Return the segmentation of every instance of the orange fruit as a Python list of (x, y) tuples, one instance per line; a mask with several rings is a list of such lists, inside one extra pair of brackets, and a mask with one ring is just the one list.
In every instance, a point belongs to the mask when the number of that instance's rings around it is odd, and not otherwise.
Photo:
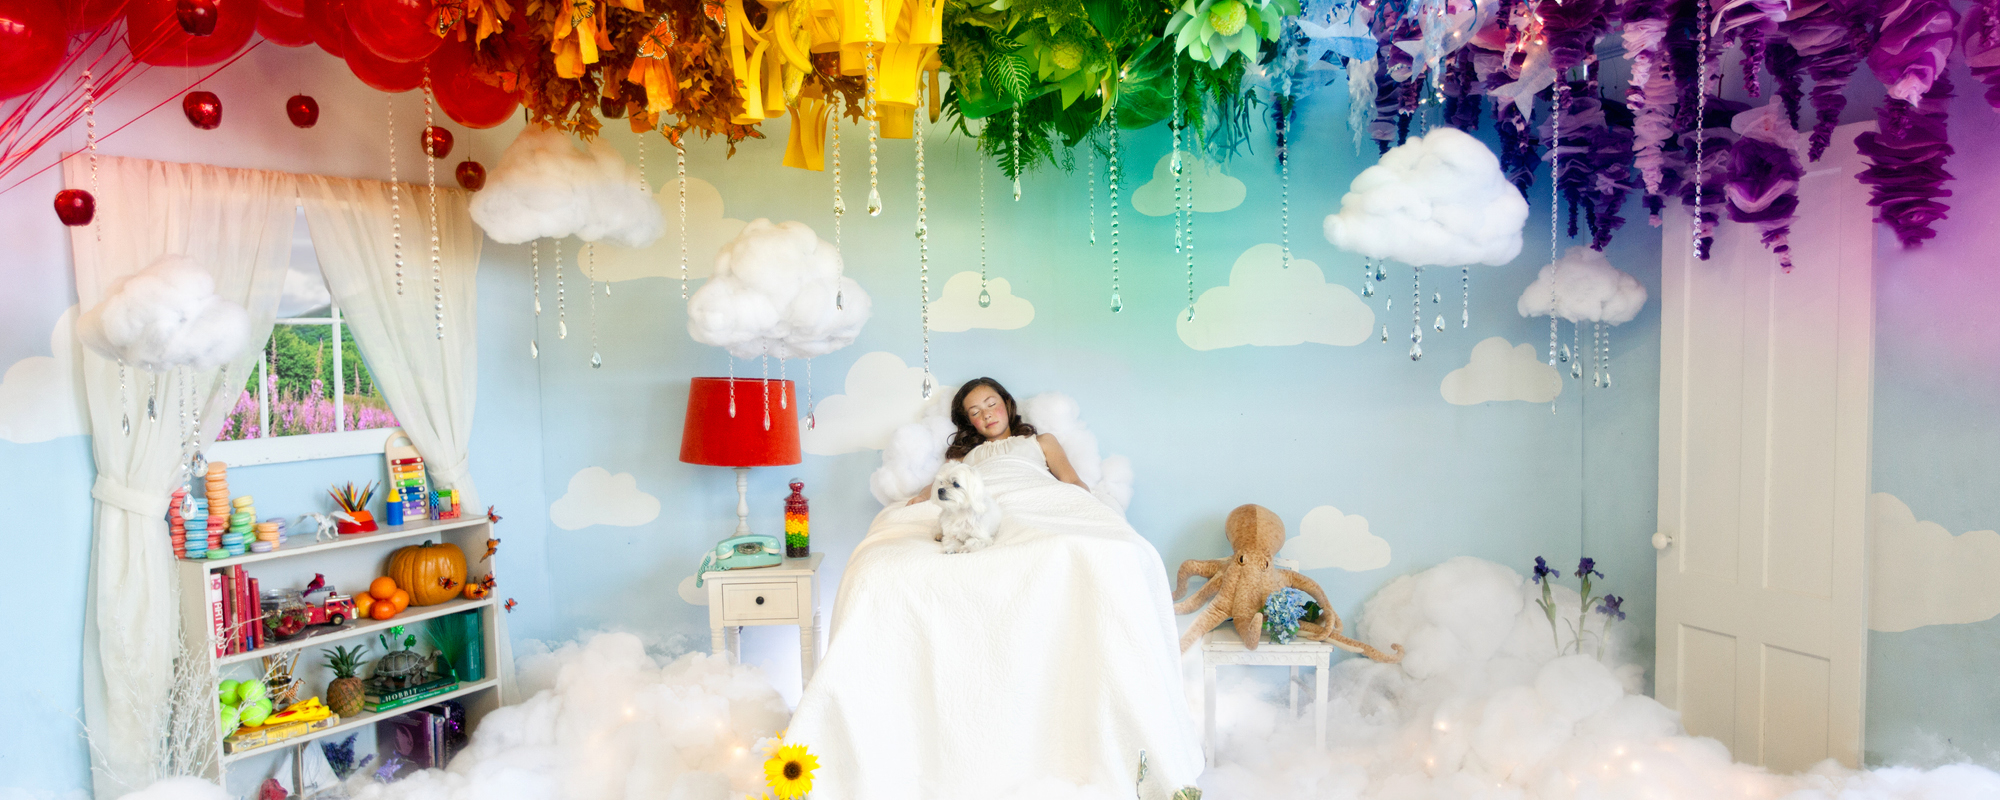
[(369, 613), (370, 617), (376, 620), (385, 620), (394, 616), (398, 612), (394, 602), (384, 601), (373, 603)]
[(368, 594), (372, 595), (377, 600), (388, 600), (398, 589), (393, 579), (385, 576), (374, 579), (369, 586)]
[(410, 605), (411, 597), (407, 591), (402, 589), (396, 589), (389, 600), (395, 606), (395, 613), (399, 613)]
[(372, 608), (376, 601), (372, 595), (364, 593), (355, 597), (354, 601), (356, 605), (356, 617), (362, 617), (369, 616)]

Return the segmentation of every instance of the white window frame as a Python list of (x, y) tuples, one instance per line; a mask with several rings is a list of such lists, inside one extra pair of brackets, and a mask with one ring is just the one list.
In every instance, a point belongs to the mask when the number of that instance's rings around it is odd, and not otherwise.
[[(395, 427), (269, 437), (270, 400), (267, 377), (268, 357), (260, 357), (257, 368), (259, 431), (266, 434), (256, 439), (211, 442), (205, 450), (206, 459), (236, 466), (249, 466), (383, 453), (387, 440), (403, 435), (400, 427)], [(330, 306), (329, 316), (276, 319), (275, 325), (329, 325), (333, 327), (334, 391), (334, 414), (336, 426), (344, 426), (344, 369), (341, 328), (346, 325), (337, 305)]]

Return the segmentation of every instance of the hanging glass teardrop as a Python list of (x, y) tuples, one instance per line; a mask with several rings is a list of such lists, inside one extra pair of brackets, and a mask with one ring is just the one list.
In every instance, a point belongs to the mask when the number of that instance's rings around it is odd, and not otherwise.
[(1385, 312), (1393, 311), (1394, 297), (1389, 297), (1385, 299)]
[(1445, 320), (1440, 313), (1436, 318), (1434, 324), (1434, 331), (1442, 332), (1445, 328)]
[(929, 399), (933, 393), (934, 387), (933, 379), (930, 375), (926, 374), (923, 381), (921, 394), (923, 399)]
[(1607, 369), (1603, 375), (1601, 384), (1601, 388), (1610, 388), (1612, 385), (1612, 379), (1611, 374)]
[(604, 292), (605, 296), (609, 297), (612, 293), (612, 287), (611, 283), (607, 282), (604, 285)]
[(867, 207), (868, 213), (872, 216), (879, 216), (883, 209), (880, 193), (878, 189), (871, 187), (869, 194)]
[(126, 414), (121, 417), (121, 429), (126, 434), (130, 434), (131, 430), (129, 414)]
[(1462, 309), (1461, 322), (1461, 328), (1469, 328), (1469, 308), (1465, 309)]
[(1583, 373), (1582, 370), (1582, 365), (1580, 361), (1576, 361), (1571, 363), (1571, 377), (1575, 379), (1581, 379)]
[(157, 396), (149, 396), (147, 403), (147, 413), (148, 419), (154, 420), (158, 420), (157, 403)]
[(594, 352), (591, 359), (591, 366), (594, 368), (601, 368), (603, 365), (603, 361), (599, 353)]
[(566, 339), (567, 333), (566, 321), (559, 320), (558, 325), (558, 329), (559, 339)]
[(1436, 304), (1441, 302), (1441, 294), (1434, 291), (1433, 303)]
[(1375, 280), (1380, 281), (1386, 280), (1386, 271), (1378, 264), (1376, 268), (1375, 276)]
[(1381, 331), (1381, 335), (1380, 339), (1381, 343), (1388, 343), (1389, 339), (1386, 324), (1383, 324)]
[(538, 343), (531, 339), (530, 346), (530, 353), (531, 359), (538, 359), (539, 351)]
[(1187, 310), (1186, 320), (1190, 322), (1194, 321), (1196, 312), (1196, 306), (1190, 305)]
[(1113, 313), (1118, 313), (1122, 311), (1122, 300), (1119, 294), (1114, 292), (1111, 299), (1110, 311)]
[(1561, 347), (1560, 354), (1560, 360), (1566, 363), (1571, 361), (1571, 349), (1569, 345), (1566, 344)]
[(982, 308), (987, 308), (991, 306), (992, 299), (990, 293), (983, 288), (978, 297), (978, 305)]
[(542, 312), (542, 305), (538, 295), (534, 301), (534, 313), (539, 316)]
[(1410, 360), (1415, 361), (1420, 360), (1424, 354), (1420, 344), (1414, 342), (1409, 352)]
[(1372, 297), (1375, 293), (1374, 285), (1372, 282), (1363, 284), (1362, 296), (1367, 297)]
[(816, 414), (809, 413), (805, 420), (805, 426), (807, 430), (812, 430), (816, 428)]

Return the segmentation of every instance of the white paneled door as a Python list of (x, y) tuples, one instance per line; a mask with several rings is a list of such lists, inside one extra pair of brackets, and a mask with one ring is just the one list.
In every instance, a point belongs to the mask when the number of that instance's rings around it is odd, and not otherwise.
[(1808, 165), (1790, 238), (1795, 270), (1784, 274), (1752, 225), (1723, 222), (1710, 261), (1693, 259), (1686, 214), (1676, 212), (1664, 233), (1660, 473), (1656, 695), (1680, 712), (1690, 733), (1720, 739), (1738, 759), (1789, 773), (1830, 757), (1856, 768), (1862, 752), (1866, 618), (1864, 536), (1869, 485), (1874, 319), (1871, 271), (1874, 231), (1853, 137), (1873, 123), (1841, 127), (1823, 160)]

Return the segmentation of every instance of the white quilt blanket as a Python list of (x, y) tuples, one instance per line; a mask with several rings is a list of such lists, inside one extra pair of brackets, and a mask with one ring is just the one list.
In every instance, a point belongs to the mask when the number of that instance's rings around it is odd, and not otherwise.
[(807, 745), (821, 763), (812, 792), (814, 800), (977, 800), (1068, 785), (1098, 788), (1108, 797), (1131, 797), (1141, 750), (1150, 766), (1139, 797), (1160, 800), (1195, 782), (1203, 767), (1199, 736), (1181, 687), (1176, 627), (1162, 558), (1115, 512), (1077, 486), (980, 469), (990, 492), (1018, 524), (987, 550), (947, 556), (933, 539), (939, 530), (936, 504), (893, 505), (879, 514), (845, 570), (835, 606), (830, 644), (786, 732), (786, 742)]

